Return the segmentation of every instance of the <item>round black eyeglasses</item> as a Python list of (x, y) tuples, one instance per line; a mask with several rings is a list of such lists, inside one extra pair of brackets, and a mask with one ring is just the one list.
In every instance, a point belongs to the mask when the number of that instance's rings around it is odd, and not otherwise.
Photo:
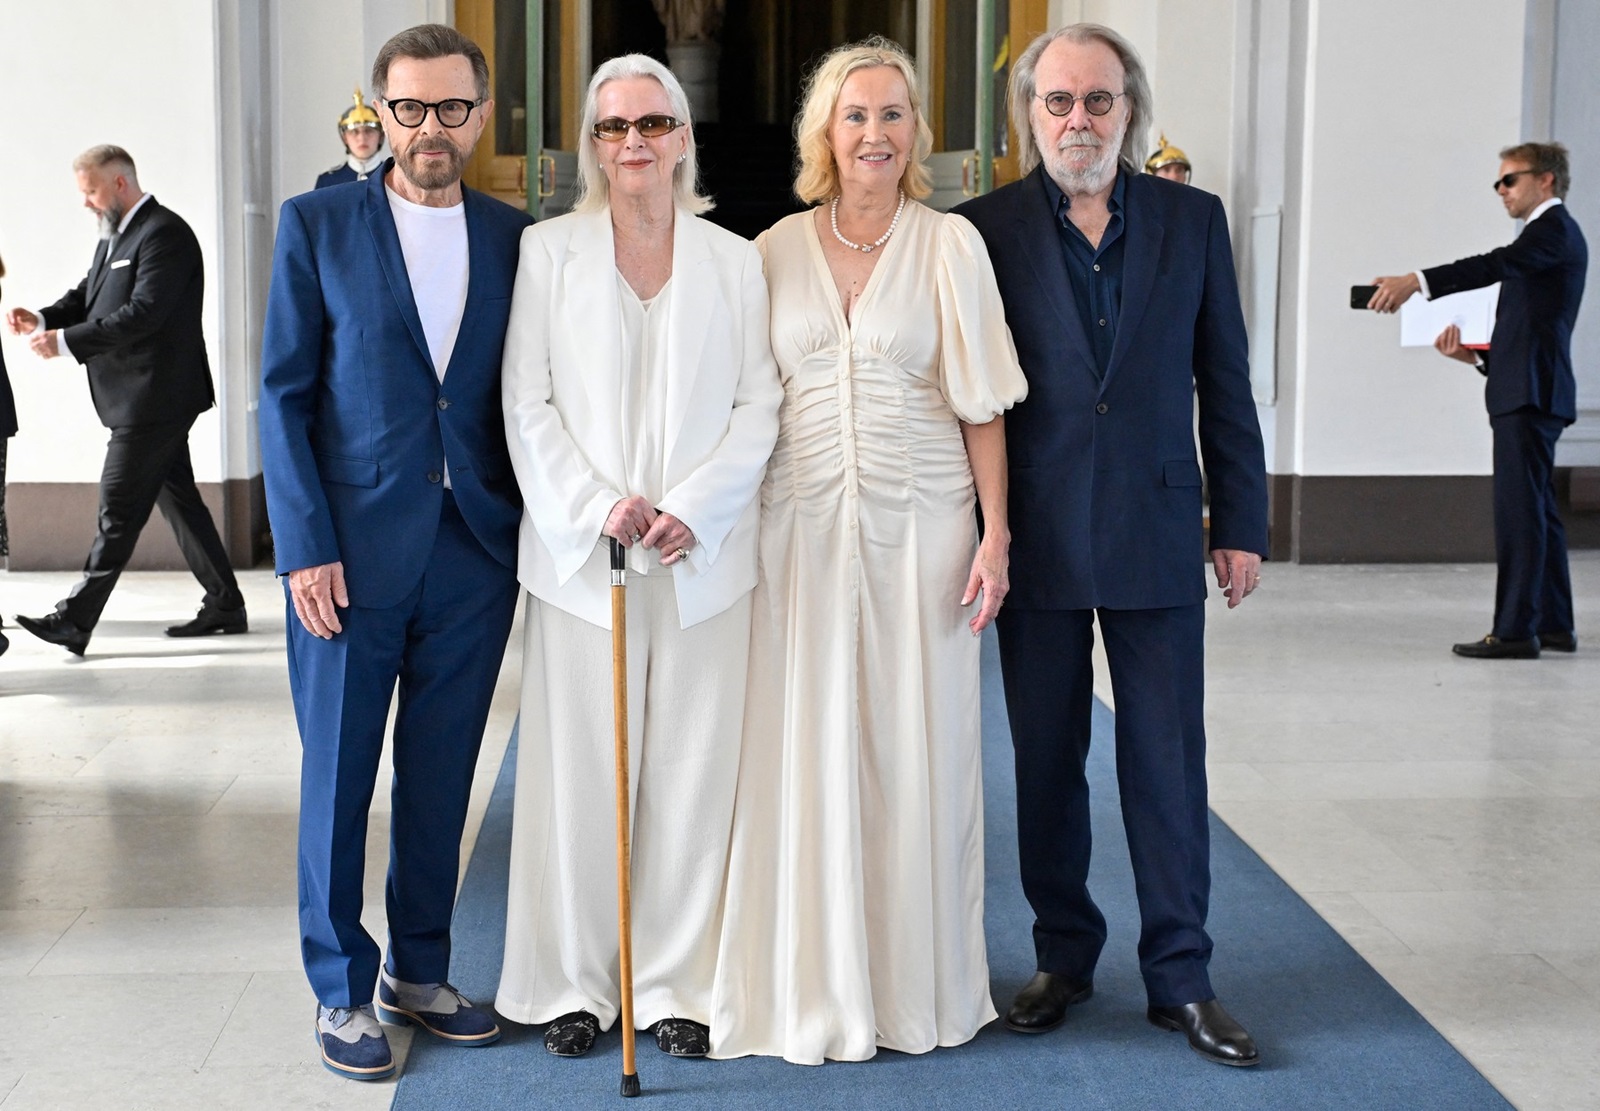
[(450, 99), (429, 103), (414, 99), (404, 98), (384, 101), (391, 111), (398, 124), (407, 128), (418, 128), (424, 123), (429, 109), (433, 111), (439, 124), (446, 128), (458, 128), (466, 123), (474, 109), (482, 104), (484, 100)]

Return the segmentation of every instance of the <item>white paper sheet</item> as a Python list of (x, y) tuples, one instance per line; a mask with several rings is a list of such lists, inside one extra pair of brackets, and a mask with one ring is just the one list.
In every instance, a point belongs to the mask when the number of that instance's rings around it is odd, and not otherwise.
[(1403, 304), (1400, 311), (1402, 347), (1421, 347), (1432, 346), (1437, 336), (1450, 324), (1455, 324), (1462, 330), (1461, 343), (1469, 345), (1488, 345), (1492, 331), (1500, 286), (1496, 284), (1479, 289), (1465, 291), (1427, 301), (1418, 293)]

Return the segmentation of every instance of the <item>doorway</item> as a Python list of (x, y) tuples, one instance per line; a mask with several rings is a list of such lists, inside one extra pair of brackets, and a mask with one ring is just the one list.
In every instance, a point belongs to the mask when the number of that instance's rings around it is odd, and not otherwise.
[[(920, 65), (925, 109), (935, 136), (933, 207), (946, 208), (1015, 175), (1003, 102), (1012, 42), (1025, 42), (1046, 25), (1048, 0), (816, 0), (803, 6), (788, 0), (726, 0), (710, 51), (670, 42), (653, 0), (456, 0), (457, 26), (485, 48), (496, 105), (494, 120), (467, 170), (467, 183), (546, 219), (570, 208), (576, 176), (577, 127), (583, 97), (594, 62), (629, 52), (646, 53), (672, 67), (695, 103), (695, 129), (703, 187), (718, 202), (707, 218), (749, 238), (802, 207), (792, 192), (795, 157), (792, 130), (804, 77), (823, 54), (837, 44), (881, 33), (934, 64)], [(717, 7), (703, 2), (689, 9)]]

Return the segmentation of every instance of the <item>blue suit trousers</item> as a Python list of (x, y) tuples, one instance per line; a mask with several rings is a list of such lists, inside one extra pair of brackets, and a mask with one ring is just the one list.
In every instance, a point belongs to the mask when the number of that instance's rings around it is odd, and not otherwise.
[(394, 729), (390, 860), (386, 890), (390, 972), (405, 982), (428, 983), (448, 980), (451, 922), (459, 867), (460, 845), (475, 765), (519, 592), (514, 571), (493, 558), (477, 541), (447, 490), (434, 547), (421, 581), (397, 606), (378, 609), (351, 606), (339, 613), (343, 631), (326, 641), (306, 631), (288, 601), (288, 661), (291, 690), (303, 744), (298, 868), (302, 958), (313, 991), (325, 1007), (357, 1007), (373, 999), (380, 958), (379, 946), (361, 925), (368, 817), (391, 701), (398, 685), (398, 706)]
[(1492, 418), (1493, 446), (1494, 530), (1498, 573), (1493, 634), (1503, 639), (1519, 640), (1545, 633), (1573, 633), (1575, 629), (1566, 538), (1553, 480), (1555, 445), (1567, 422), (1529, 406)]
[(1088, 889), (1092, 835), (1086, 775), (1093, 697), (1093, 619), (1098, 613), (1116, 700), (1115, 737), (1118, 784), (1141, 918), (1138, 958), (1151, 1005), (1176, 1006), (1214, 998), (1207, 971), (1213, 944), (1205, 929), (1210, 889), (1208, 812), (1203, 714), (1204, 604), (1145, 610), (1003, 610), (997, 624), (1006, 700), (1015, 753), (1020, 864), (1024, 891), (1036, 915), (1034, 930), (1038, 970), (1090, 981), (1106, 937), (1106, 924)]

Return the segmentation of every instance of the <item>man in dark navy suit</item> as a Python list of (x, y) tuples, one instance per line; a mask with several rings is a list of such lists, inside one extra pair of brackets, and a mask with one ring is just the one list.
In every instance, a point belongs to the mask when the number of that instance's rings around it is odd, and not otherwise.
[[(348, 1079), (373, 1080), (393, 1074), (394, 1060), (379, 1020), (416, 1024), (453, 1045), (485, 1046), (501, 1036), (496, 1021), (449, 985), (450, 928), (472, 777), (519, 591), (515, 573), (521, 500), (509, 460), (501, 410), (501, 357), (525, 214), (462, 186), (461, 173), (491, 112), (486, 58), (477, 46), (450, 27), (423, 24), (396, 35), (379, 51), (372, 77), (394, 158), (366, 181), (294, 197), (282, 207), (264, 335), (260, 421), (263, 468), (278, 571), (285, 579), (290, 684), (303, 746), (299, 851), (301, 951), (318, 1004), (316, 1030), (325, 1066)], [(396, 687), (386, 959), (361, 922), (368, 813)]]
[(1459, 327), (1447, 326), (1434, 343), (1447, 357), (1476, 365), (1486, 377), (1485, 399), (1493, 434), (1494, 531), (1498, 572), (1493, 629), (1480, 640), (1453, 645), (1454, 653), (1473, 658), (1538, 658), (1542, 649), (1574, 652), (1576, 639), (1566, 540), (1553, 482), (1555, 446), (1562, 431), (1577, 418), (1570, 342), (1586, 279), (1586, 240), (1563, 202), (1570, 183), (1568, 154), (1560, 143), (1524, 143), (1501, 150), (1500, 175), (1493, 185), (1509, 215), (1526, 223), (1514, 242), (1491, 252), (1409, 274), (1377, 278), (1370, 308), (1391, 313), (1417, 292), (1429, 298), (1502, 283), (1489, 350), (1480, 354), (1461, 345)]
[(1200, 444), (1210, 485), (1211, 558), (1232, 608), (1255, 588), (1267, 539), (1264, 449), (1249, 384), (1245, 334), (1224, 212), (1216, 196), (1139, 171), (1152, 104), (1143, 68), (1131, 45), (1107, 27), (1079, 24), (1039, 37), (1017, 61), (1009, 93), (1024, 179), (959, 207), (986, 239), (1030, 393), (1007, 417), (1012, 540), (1011, 590), (997, 625), (1016, 766), (1021, 877), (1032, 908), (1038, 971), (1005, 1015), (1011, 1030), (1040, 1034), (1062, 1023), (1069, 1005), (1088, 999), (1107, 927), (1087, 888), (1091, 831), (1085, 765), (1091, 736), (1093, 622), (1098, 618), (1115, 692), (1118, 780), (1142, 923), (1138, 950), (1152, 1024), (1185, 1033), (1194, 1050), (1225, 1065), (1254, 1065), (1260, 1058), (1253, 1039), (1218, 1003), (1207, 975), (1212, 943), (1205, 930), (1210, 884), (1203, 697), (1204, 582), (1202, 480), (1192, 424), (1198, 398)]
[(167, 629), (168, 636), (183, 637), (247, 632), (244, 601), (213, 519), (195, 484), (187, 437), (194, 420), (215, 403), (202, 325), (204, 270), (200, 244), (186, 222), (140, 187), (132, 157), (122, 147), (101, 144), (81, 154), (72, 164), (85, 205), (100, 221), (101, 239), (88, 275), (54, 304), (37, 312), (14, 307), (5, 318), (13, 333), (30, 335), (30, 349), (41, 358), (69, 357), (86, 365), (89, 388), (98, 417), (111, 432), (100, 480), (97, 531), (80, 581), (50, 615), (18, 618), (19, 626), (81, 657), (152, 510), (158, 508), (171, 526), (188, 567), (206, 590), (196, 619)]

